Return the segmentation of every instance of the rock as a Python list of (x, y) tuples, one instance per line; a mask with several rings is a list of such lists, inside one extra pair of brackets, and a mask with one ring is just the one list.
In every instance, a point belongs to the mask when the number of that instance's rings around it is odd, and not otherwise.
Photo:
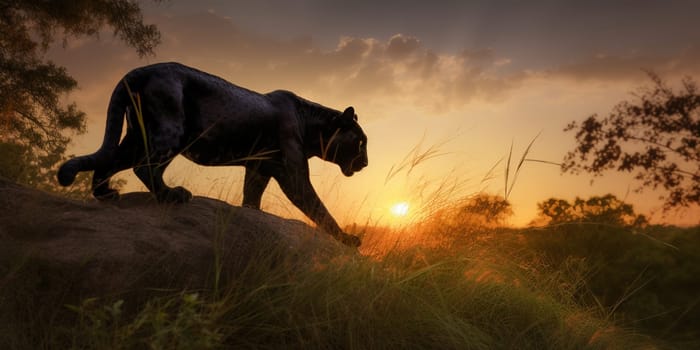
[(290, 268), (313, 263), (314, 259), (339, 255), (349, 250), (328, 235), (299, 221), (284, 219), (258, 210), (233, 206), (216, 199), (197, 197), (187, 204), (158, 204), (149, 193), (126, 193), (117, 202), (76, 201), (0, 180), (0, 284), (0, 288), (10, 287), (40, 293), (70, 289), (82, 298), (147, 288), (176, 290), (213, 288), (214, 281), (225, 282), (258, 265), (290, 264)]

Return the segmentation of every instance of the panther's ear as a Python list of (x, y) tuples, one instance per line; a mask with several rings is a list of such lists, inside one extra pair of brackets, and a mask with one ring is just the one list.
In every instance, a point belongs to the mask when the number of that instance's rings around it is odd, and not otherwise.
[(351, 107), (347, 107), (343, 113), (343, 116), (344, 118), (351, 117), (351, 118), (354, 117), (355, 114), (354, 107), (350, 106)]
[(353, 107), (347, 107), (343, 113), (342, 111), (342, 114), (334, 116), (332, 119), (332, 124), (336, 127), (341, 127), (345, 126), (350, 125), (353, 120), (356, 120), (356, 118)]
[(340, 117), (341, 122), (345, 123), (353, 121), (357, 121), (357, 117), (355, 114), (354, 108), (352, 106), (348, 107), (347, 107)]

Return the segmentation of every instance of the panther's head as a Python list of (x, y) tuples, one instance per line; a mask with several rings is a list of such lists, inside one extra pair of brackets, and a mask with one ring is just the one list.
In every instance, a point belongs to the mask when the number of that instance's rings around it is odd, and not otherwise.
[(367, 146), (367, 137), (358, 123), (356, 114), (353, 107), (348, 107), (345, 111), (332, 118), (330, 122), (331, 123), (326, 141), (321, 139), (322, 159), (338, 164), (343, 174), (348, 177), (359, 171), (368, 165)]

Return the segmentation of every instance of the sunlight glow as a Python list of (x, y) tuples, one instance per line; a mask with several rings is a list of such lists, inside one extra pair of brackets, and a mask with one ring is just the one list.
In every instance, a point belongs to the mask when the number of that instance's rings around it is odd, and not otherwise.
[(406, 202), (400, 202), (395, 204), (391, 207), (391, 211), (393, 215), (398, 217), (402, 217), (407, 215), (409, 210), (409, 204)]

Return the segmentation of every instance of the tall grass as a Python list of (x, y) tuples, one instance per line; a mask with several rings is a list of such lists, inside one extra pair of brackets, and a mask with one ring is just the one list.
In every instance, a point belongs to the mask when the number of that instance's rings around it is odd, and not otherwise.
[[(281, 263), (274, 242), (249, 262), (241, 274), (219, 279), (204, 290), (146, 291), (147, 297), (124, 293), (68, 304), (59, 297), (24, 304), (12, 310), (25, 314), (4, 315), (0, 341), (11, 348), (139, 349), (293, 348), (314, 349), (342, 348), (355, 349), (405, 348), (410, 349), (579, 349), (640, 348), (651, 344), (648, 339), (624, 330), (590, 309), (581, 307), (562, 283), (573, 280), (571, 265), (545, 274), (536, 263), (527, 263), (514, 241), (503, 239), (502, 251), (493, 249), (493, 245), (472, 241), (438, 247), (423, 247), (417, 237), (416, 243), (371, 258), (350, 252), (335, 256), (317, 257), (302, 265)], [(13, 273), (31, 273), (31, 265), (16, 267)], [(5, 286), (0, 295), (5, 297), (11, 294)]]

